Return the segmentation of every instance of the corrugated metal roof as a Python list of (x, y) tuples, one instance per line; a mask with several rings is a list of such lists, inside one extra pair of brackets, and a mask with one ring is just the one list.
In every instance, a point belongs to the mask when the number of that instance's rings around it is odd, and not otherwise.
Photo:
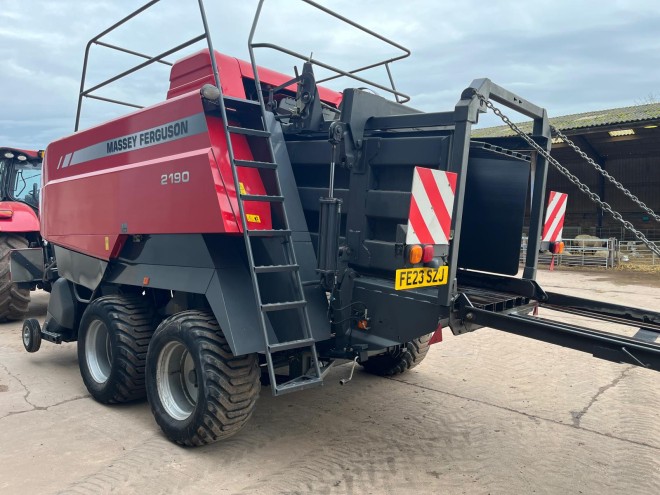
[[(614, 125), (636, 122), (642, 122), (660, 119), (660, 103), (649, 104), (604, 110), (550, 118), (550, 124), (563, 131)], [(502, 137), (510, 136), (515, 133), (506, 125), (479, 129), (475, 129), (471, 136), (477, 138)], [(524, 131), (531, 134), (532, 128), (532, 121), (516, 124)]]

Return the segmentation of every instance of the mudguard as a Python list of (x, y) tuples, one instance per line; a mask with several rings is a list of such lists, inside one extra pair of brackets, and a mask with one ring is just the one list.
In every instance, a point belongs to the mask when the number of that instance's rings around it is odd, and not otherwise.
[(39, 232), (40, 228), (39, 219), (33, 209), (24, 203), (8, 201), (0, 201), (0, 210), (12, 211), (11, 217), (4, 217), (0, 218), (0, 232), (15, 232), (20, 233)]
[[(245, 257), (244, 241), (241, 236), (190, 234), (171, 235), (129, 236), (118, 258), (107, 262), (57, 246), (56, 253), (59, 273), (68, 280), (94, 290), (101, 284), (116, 284), (184, 292), (205, 295), (209, 305), (235, 355), (265, 351), (265, 342), (258, 319), (259, 314)], [(315, 340), (324, 340), (330, 337), (329, 324), (326, 317), (327, 305), (322, 288), (310, 286), (305, 289)], [(270, 342), (285, 341), (289, 336), (275, 334), (268, 318), (266, 322)], [(280, 284), (277, 291), (286, 291), (285, 284)], [(293, 327), (284, 324), (284, 331)]]

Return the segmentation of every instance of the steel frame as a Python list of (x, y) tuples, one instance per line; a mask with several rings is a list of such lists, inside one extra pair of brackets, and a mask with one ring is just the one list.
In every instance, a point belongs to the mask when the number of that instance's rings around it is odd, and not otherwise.
[[(207, 40), (207, 45), (212, 54), (212, 44), (202, 0), (198, 0), (200, 14), (204, 28), (204, 33), (194, 37), (172, 48), (154, 56), (147, 55), (130, 49), (105, 42), (101, 39), (140, 14), (160, 2), (162, 0), (151, 0), (94, 37), (87, 43), (85, 52), (75, 120), (74, 131), (79, 130), (83, 99), (90, 98), (139, 109), (143, 108), (143, 106), (133, 103), (100, 96), (93, 94), (98, 90), (114, 82), (155, 63), (159, 63), (169, 66), (173, 66), (171, 62), (163, 59), (192, 45), (205, 39)], [(145, 61), (97, 84), (90, 88), (85, 87), (90, 51), (93, 44), (146, 59)], [(215, 72), (216, 84), (220, 84), (216, 67)], [(216, 61), (211, 56), (214, 66)]]
[[(301, 0), (305, 3), (337, 19), (394, 47), (403, 52), (401, 55), (347, 71), (333, 66), (273, 43), (254, 43), (254, 38), (265, 0), (260, 0), (257, 9), (252, 25), (248, 41), (248, 45), (256, 87), (260, 86), (258, 77), (256, 60), (254, 52), (254, 48), (267, 48), (272, 49), (318, 66), (336, 73), (337, 75), (318, 80), (317, 84), (342, 77), (347, 77), (374, 87), (394, 95), (397, 102), (404, 103), (410, 100), (409, 96), (397, 90), (390, 70), (390, 63), (409, 57), (411, 53), (409, 49), (327, 8), (311, 0)], [(356, 73), (375, 68), (384, 65), (391, 85), (391, 89), (375, 82), (355, 75)], [(263, 105), (263, 100), (260, 92), (258, 92), (260, 100)]]

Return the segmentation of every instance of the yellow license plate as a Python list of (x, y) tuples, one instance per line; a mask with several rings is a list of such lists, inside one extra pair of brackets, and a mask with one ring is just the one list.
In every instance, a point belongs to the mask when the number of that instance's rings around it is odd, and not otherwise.
[(416, 268), (400, 269), (396, 270), (395, 279), (395, 290), (401, 290), (442, 285), (447, 284), (448, 274), (448, 267), (444, 266), (437, 269), (429, 268)]

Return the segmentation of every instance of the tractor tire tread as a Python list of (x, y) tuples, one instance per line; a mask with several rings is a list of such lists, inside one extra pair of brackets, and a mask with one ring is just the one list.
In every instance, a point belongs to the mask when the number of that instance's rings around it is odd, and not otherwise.
[(396, 353), (387, 353), (371, 357), (368, 360), (361, 364), (365, 371), (380, 376), (392, 376), (400, 374), (410, 370), (419, 365), (427, 355), (430, 346), (429, 342), (433, 334), (427, 334), (404, 344)]
[(145, 383), (145, 374), (146, 355), (148, 344), (155, 327), (154, 313), (150, 305), (139, 296), (122, 295), (120, 296), (105, 296), (95, 300), (92, 304), (97, 304), (113, 324), (116, 332), (116, 346), (114, 350), (116, 354), (117, 366), (114, 383), (112, 384), (113, 392), (105, 400), (94, 397), (98, 401), (109, 404), (130, 402), (144, 398), (146, 394)]
[(260, 391), (260, 372), (257, 354), (252, 354), (235, 357), (215, 318), (208, 311), (188, 310), (174, 315), (160, 323), (163, 327), (174, 323), (194, 339), (199, 348), (199, 354), (207, 395), (205, 399), (205, 407), (197, 424), (194, 433), (186, 438), (168, 434), (167, 426), (156, 412), (152, 404), (152, 410), (157, 421), (171, 440), (183, 446), (202, 446), (229, 437), (241, 429), (252, 416)]
[(11, 282), (10, 267), (10, 254), (12, 249), (20, 249), (28, 247), (28, 242), (26, 238), (18, 234), (5, 233), (0, 235), (0, 322), (23, 320), (27, 313), (30, 300), (30, 291), (27, 289), (21, 289)]

